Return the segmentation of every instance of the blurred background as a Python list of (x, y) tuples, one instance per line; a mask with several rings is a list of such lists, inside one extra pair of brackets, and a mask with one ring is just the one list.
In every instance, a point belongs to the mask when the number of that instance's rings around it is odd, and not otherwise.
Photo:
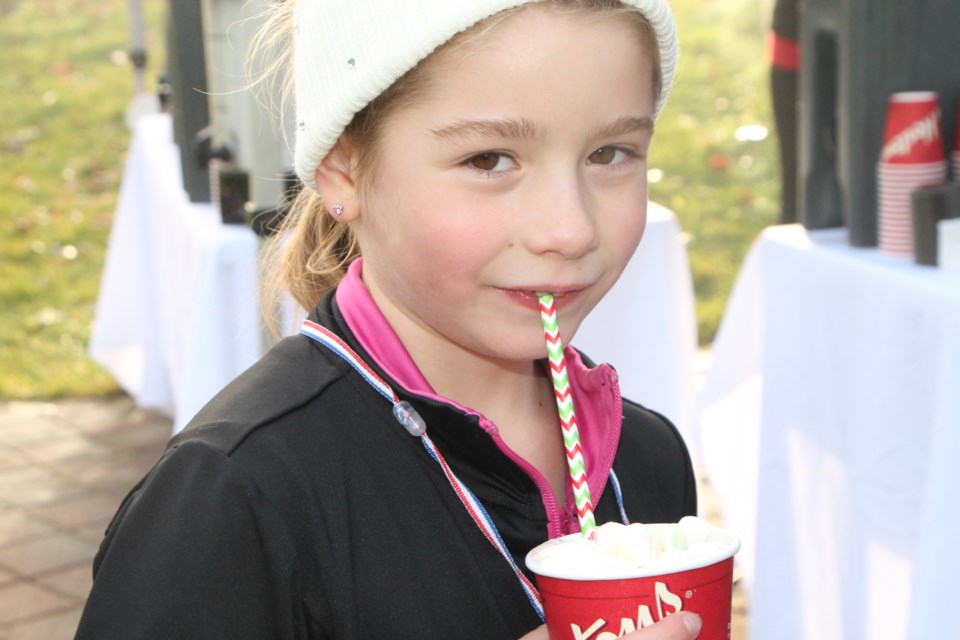
[[(801, 90), (799, 167), (797, 187), (781, 210), (781, 167), (771, 92), (770, 34), (775, 0), (672, 0), (682, 51), (675, 88), (659, 122), (650, 157), (649, 184), (653, 206), (644, 243), (617, 288), (593, 313), (614, 357), (586, 345), (584, 328), (575, 343), (599, 360), (615, 361), (627, 397), (655, 398), (688, 439), (701, 482), (701, 511), (741, 535), (731, 638), (768, 637), (853, 638), (960, 637), (960, 621), (944, 616), (960, 564), (956, 543), (960, 400), (960, 219), (960, 187), (960, 78), (956, 44), (960, 15), (957, 0), (802, 0), (804, 72), (796, 84), (797, 44), (777, 40), (779, 86)], [(227, 381), (255, 360), (265, 343), (253, 297), (258, 239), (247, 227), (247, 205), (270, 199), (232, 197), (276, 167), (228, 137), (207, 136), (205, 150), (221, 180), (215, 187), (207, 174), (179, 190), (177, 123), (207, 120), (206, 95), (180, 90), (180, 106), (192, 100), (203, 106), (139, 119), (134, 136), (131, 117), (175, 86), (196, 86), (193, 78), (169, 78), (169, 68), (201, 74), (199, 20), (186, 16), (183, 29), (168, 31), (169, 17), (200, 2), (152, 0), (0, 0), (0, 640), (70, 638), (91, 583), (90, 561), (119, 500), (153, 463), (168, 438)], [(926, 91), (929, 106), (943, 114), (928, 147), (953, 145), (953, 182), (943, 183), (947, 160), (934, 162), (940, 178), (924, 191), (910, 179), (913, 203), (898, 213), (931, 240), (937, 225), (953, 224), (952, 260), (931, 261), (877, 247), (877, 165), (890, 93)], [(228, 92), (210, 101), (219, 117), (240, 96), (239, 118), (256, 125), (241, 94)], [(222, 47), (216, 66), (238, 82), (243, 52)], [(611, 320), (640, 337), (625, 357), (622, 336), (606, 330)], [(89, 356), (92, 348), (114, 373), (127, 371), (123, 387)], [(248, 155), (234, 164), (222, 153), (232, 145)], [(247, 0), (204, 0), (236, 9)], [(798, 3), (776, 2), (778, 19)], [(112, 232), (124, 260), (107, 251)], [(778, 105), (794, 102), (788, 91), (777, 90)], [(924, 162), (914, 157), (900, 168), (911, 172)], [(174, 32), (185, 44), (167, 51)], [(219, 214), (208, 199), (220, 193)]]
[[(171, 431), (171, 417), (140, 408), (88, 354), (109, 241), (132, 140), (131, 116), (163, 94), (173, 53), (168, 51), (168, 3), (161, 0), (0, 0), (0, 243), (0, 640), (71, 638), (91, 581), (91, 562), (105, 526), (123, 495), (155, 460)], [(779, 167), (769, 88), (769, 65), (766, 46), (773, 0), (673, 0), (682, 51), (676, 86), (658, 124), (649, 168), (650, 199), (676, 213), (692, 271), (698, 340), (703, 352), (708, 353), (733, 283), (752, 240), (779, 216)], [(740, 588), (735, 593), (733, 638), (746, 638), (747, 598)], [(130, 292), (129, 306), (159, 292)], [(709, 493), (704, 494), (705, 510), (713, 515)], [(144, 49), (145, 61), (132, 53)], [(672, 328), (682, 342), (683, 329)]]
[[(131, 134), (125, 116), (139, 88), (130, 54), (133, 26), (127, 0), (0, 0), (0, 209), (0, 399), (44, 399), (109, 396), (119, 392), (116, 382), (86, 355), (105, 254)], [(657, 129), (651, 160), (650, 198), (675, 212), (686, 235), (695, 291), (699, 344), (710, 345), (740, 264), (752, 239), (779, 215), (779, 167), (769, 88), (769, 61), (765, 50), (773, 0), (673, 0), (682, 50), (677, 83)], [(168, 60), (165, 34), (166, 2), (146, 0), (142, 3), (146, 62), (142, 74), (143, 90), (156, 94)]]

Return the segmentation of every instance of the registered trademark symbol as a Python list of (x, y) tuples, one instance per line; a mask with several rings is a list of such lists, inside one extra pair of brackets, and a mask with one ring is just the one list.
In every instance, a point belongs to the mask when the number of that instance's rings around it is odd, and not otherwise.
[(693, 596), (693, 592), (692, 590), (688, 590), (685, 594), (685, 598), (689, 599), (690, 598)]

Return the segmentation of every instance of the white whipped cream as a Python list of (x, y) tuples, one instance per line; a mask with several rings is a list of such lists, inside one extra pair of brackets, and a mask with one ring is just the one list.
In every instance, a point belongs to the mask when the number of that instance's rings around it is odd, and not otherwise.
[(648, 576), (674, 572), (706, 566), (731, 556), (739, 549), (739, 542), (734, 534), (712, 526), (706, 520), (688, 515), (676, 523), (638, 524), (624, 525), (613, 522), (598, 526), (590, 538), (575, 534), (549, 541), (532, 550), (527, 557), (527, 565), (537, 574), (575, 579), (604, 579)]

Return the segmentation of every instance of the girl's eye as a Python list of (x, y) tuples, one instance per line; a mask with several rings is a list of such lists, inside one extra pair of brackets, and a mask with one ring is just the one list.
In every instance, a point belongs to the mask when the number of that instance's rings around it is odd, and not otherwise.
[(588, 158), (589, 164), (599, 164), (603, 165), (612, 164), (617, 164), (624, 161), (629, 157), (637, 157), (636, 153), (622, 147), (610, 146), (602, 147), (594, 151)]
[(480, 171), (487, 173), (506, 171), (512, 167), (513, 161), (510, 157), (504, 154), (495, 152), (484, 152), (472, 157), (468, 159), (466, 164)]

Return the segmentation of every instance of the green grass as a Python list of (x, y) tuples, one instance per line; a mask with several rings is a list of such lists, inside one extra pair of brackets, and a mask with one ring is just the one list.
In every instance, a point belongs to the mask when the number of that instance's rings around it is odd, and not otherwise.
[(123, 115), (133, 91), (133, 71), (122, 55), (128, 48), (127, 3), (123, 0), (72, 1), (64, 0), (5, 1), (0, 7), (0, 96), (0, 290), (0, 398), (36, 398), (109, 393), (117, 389), (112, 379), (85, 356), (98, 286), (129, 134)]
[[(658, 125), (651, 153), (651, 165), (663, 171), (663, 179), (650, 185), (651, 199), (673, 210), (690, 238), (688, 249), (696, 296), (700, 344), (713, 341), (729, 292), (750, 243), (763, 227), (774, 224), (779, 214), (779, 169), (768, 87), (768, 70), (764, 47), (768, 26), (767, 3), (757, 0), (673, 0), (681, 45), (681, 56), (677, 82)], [(753, 125), (765, 127), (770, 133), (761, 141), (737, 140), (738, 128)]]
[[(96, 297), (129, 136), (123, 114), (133, 94), (133, 71), (123, 54), (130, 46), (126, 0), (0, 0), (0, 199), (0, 398), (15, 399), (100, 395), (116, 392), (115, 382), (86, 356)], [(689, 252), (695, 284), (701, 343), (711, 341), (739, 266), (752, 238), (776, 217), (777, 188), (776, 146), (772, 136), (758, 142), (738, 141), (735, 134), (740, 126), (759, 124), (772, 130), (763, 46), (766, 29), (765, 0), (673, 0), (683, 46), (678, 82), (658, 127), (651, 163), (663, 177), (651, 185), (651, 198), (675, 211), (690, 237)], [(148, 88), (153, 89), (163, 58), (160, 31), (165, 3), (145, 0), (148, 22)]]

